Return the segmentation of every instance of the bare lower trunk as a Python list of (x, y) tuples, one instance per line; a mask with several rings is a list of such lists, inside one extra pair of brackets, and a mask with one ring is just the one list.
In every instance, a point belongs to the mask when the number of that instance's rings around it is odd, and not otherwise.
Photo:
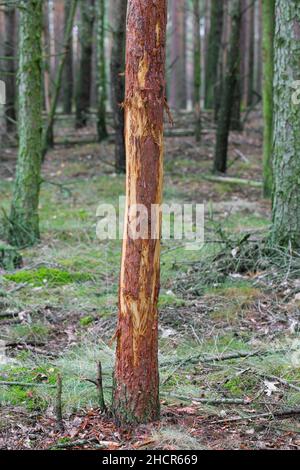
[(4, 11), (5, 13), (5, 32), (4, 55), (6, 58), (5, 65), (6, 97), (5, 115), (6, 123), (6, 129), (8, 133), (13, 132), (16, 128), (15, 124), (16, 118), (16, 108), (15, 104), (16, 98), (15, 59), (15, 48), (16, 26), (16, 12), (14, 7), (6, 7)]
[[(159, 415), (158, 335), (158, 315), (157, 306), (160, 282), (160, 240), (150, 235), (160, 232), (160, 217), (150, 218), (152, 204), (161, 204), (163, 171), (163, 113), (165, 98), (165, 52), (167, 5), (165, 0), (154, 3), (147, 0), (129, 0), (128, 5), (126, 63), (125, 131), (127, 163), (127, 179), (126, 210), (119, 297), (119, 314), (117, 334), (116, 364), (114, 378), (113, 409), (117, 422), (141, 423), (157, 419)], [(136, 218), (134, 208), (136, 204), (143, 204), (149, 215), (145, 219), (148, 233), (145, 238), (132, 239), (131, 230)]]

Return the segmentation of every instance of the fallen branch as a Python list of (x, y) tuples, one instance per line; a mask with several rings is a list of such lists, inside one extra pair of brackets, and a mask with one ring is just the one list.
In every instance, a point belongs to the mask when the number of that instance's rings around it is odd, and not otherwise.
[(183, 396), (179, 396), (172, 394), (162, 393), (160, 394), (164, 396), (167, 398), (172, 398), (187, 402), (194, 402), (207, 404), (218, 405), (228, 404), (239, 405), (248, 405), (252, 403), (252, 401), (244, 399), (222, 398), (199, 398)]
[(63, 421), (62, 406), (62, 378), (60, 374), (58, 374), (57, 377), (57, 385), (56, 404), (55, 409), (57, 424), (59, 429), (62, 430), (64, 429)]
[(203, 179), (213, 182), (218, 183), (233, 184), (244, 185), (257, 188), (262, 188), (263, 184), (262, 182), (258, 181), (244, 179), (232, 177), (227, 177), (208, 175), (202, 175)]
[(294, 408), (296, 409), (292, 409), (274, 412), (270, 412), (254, 414), (252, 416), (242, 417), (230, 418), (219, 420), (214, 421), (209, 424), (218, 424), (234, 422), (242, 421), (246, 420), (248, 421), (253, 419), (266, 418), (282, 418), (300, 415), (300, 408)]
[(29, 388), (34, 387), (45, 386), (49, 388), (56, 388), (56, 385), (52, 385), (43, 383), (34, 383), (18, 382), (0, 381), (0, 386), (17, 386)]

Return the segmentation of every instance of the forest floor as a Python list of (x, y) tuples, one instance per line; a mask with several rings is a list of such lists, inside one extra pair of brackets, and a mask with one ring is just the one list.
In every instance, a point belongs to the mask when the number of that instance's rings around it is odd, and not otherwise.
[[(182, 241), (163, 241), (161, 294), (160, 299), (159, 353), (161, 386), (161, 421), (151, 425), (119, 429), (109, 417), (100, 415), (96, 386), (90, 381), (96, 379), (97, 361), (102, 363), (105, 398), (109, 406), (111, 392), (114, 349), (112, 339), (116, 326), (118, 281), (121, 247), (120, 241), (99, 241), (96, 236), (96, 208), (103, 202), (117, 204), (119, 196), (124, 195), (124, 177), (113, 173), (113, 143), (58, 145), (49, 155), (43, 169), (44, 182), (41, 189), (40, 216), (42, 239), (40, 245), (22, 251), (25, 266), (13, 272), (0, 271), (0, 406), (0, 449), (7, 449), (271, 449), (300, 449), (299, 403), (300, 399), (300, 260), (287, 252), (268, 253), (263, 241), (268, 233), (270, 222), (270, 203), (262, 198), (261, 188), (240, 184), (207, 181), (206, 177), (211, 171), (214, 145), (214, 132), (210, 119), (206, 116), (202, 144), (197, 145), (192, 137), (167, 137), (165, 156), (165, 203), (205, 203), (205, 243), (201, 250), (187, 251)], [(230, 162), (228, 176), (261, 181), (261, 120), (255, 115), (242, 133), (232, 133), (229, 154)], [(10, 202), (16, 153), (14, 149), (1, 150), (0, 181), (0, 206), (7, 210)], [(55, 416), (56, 396), (55, 384), (58, 372), (63, 378), (63, 430), (58, 427)], [(71, 132), (65, 122), (56, 128), (61, 144)], [(187, 117), (181, 115), (177, 128), (187, 128)], [(80, 135), (83, 140), (95, 132), (92, 126)], [(2, 382), (15, 382), (28, 385), (6, 385)]]

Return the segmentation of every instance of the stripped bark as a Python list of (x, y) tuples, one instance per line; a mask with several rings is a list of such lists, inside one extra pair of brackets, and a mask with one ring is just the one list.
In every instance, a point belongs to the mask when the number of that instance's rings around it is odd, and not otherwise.
[[(125, 225), (120, 282), (118, 327), (116, 335), (117, 339), (116, 362), (114, 378), (113, 403), (113, 412), (118, 423), (140, 423), (159, 419), (158, 331), (158, 313), (157, 306), (160, 282), (160, 245), (161, 217), (146, 217), (148, 233), (145, 238), (133, 239), (130, 235), (131, 226), (135, 218), (132, 212), (134, 205), (143, 203), (150, 215), (153, 204), (161, 205), (163, 172), (163, 112), (165, 101), (165, 56), (167, 1), (151, 2), (147, 0), (129, 0), (128, 5), (126, 63), (125, 128), (127, 180)], [(155, 238), (151, 235), (155, 233), (159, 235)]]

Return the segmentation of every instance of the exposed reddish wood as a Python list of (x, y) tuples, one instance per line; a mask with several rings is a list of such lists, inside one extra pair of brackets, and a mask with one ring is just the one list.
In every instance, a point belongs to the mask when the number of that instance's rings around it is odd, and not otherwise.
[[(163, 114), (165, 99), (165, 52), (167, 5), (166, 0), (128, 0), (126, 63), (125, 133), (127, 163), (126, 208), (119, 300), (119, 311), (114, 393), (114, 414), (118, 422), (145, 422), (157, 419), (159, 415), (159, 401), (158, 346), (158, 318), (157, 305), (160, 282), (160, 240), (151, 238), (134, 240), (130, 237), (131, 209), (135, 204), (143, 204), (151, 215), (151, 204), (161, 204), (163, 172)], [(150, 215), (147, 220), (148, 235), (157, 230), (160, 232), (161, 220), (151, 221)]]

